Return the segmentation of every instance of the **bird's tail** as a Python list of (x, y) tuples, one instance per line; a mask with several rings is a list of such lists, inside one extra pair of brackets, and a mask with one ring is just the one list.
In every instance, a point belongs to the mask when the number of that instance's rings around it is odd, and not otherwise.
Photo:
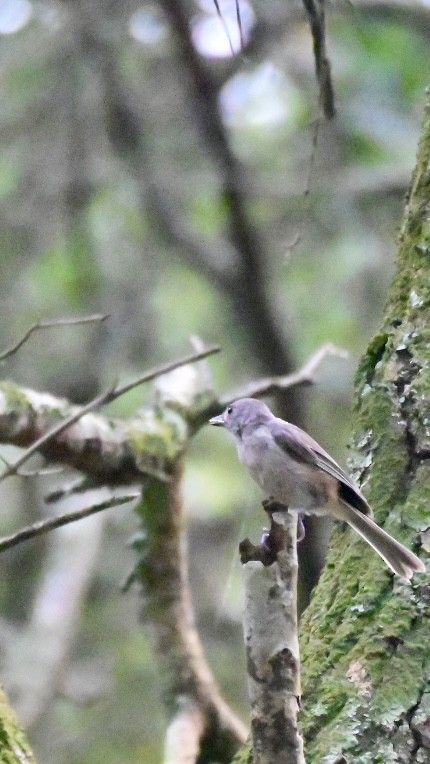
[(415, 572), (427, 572), (424, 564), (418, 557), (384, 530), (377, 525), (370, 517), (355, 509), (342, 501), (342, 513), (339, 512), (339, 519), (346, 520), (363, 539), (373, 547), (373, 548), (396, 574), (410, 580)]

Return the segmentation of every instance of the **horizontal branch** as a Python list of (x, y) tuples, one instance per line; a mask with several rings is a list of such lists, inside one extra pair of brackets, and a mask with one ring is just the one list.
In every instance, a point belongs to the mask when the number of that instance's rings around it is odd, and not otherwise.
[(83, 407), (72, 406), (66, 401), (47, 394), (18, 387), (9, 382), (0, 383), (0, 442), (18, 446), (27, 450), (13, 463), (7, 466), (0, 478), (19, 473), (22, 466), (33, 454), (39, 453), (49, 462), (68, 465), (79, 470), (94, 480), (96, 484), (127, 484), (151, 476), (162, 481), (169, 481), (176, 459), (183, 452), (190, 434), (205, 424), (214, 413), (219, 413), (230, 401), (243, 397), (259, 397), (300, 385), (313, 384), (318, 367), (328, 356), (346, 358), (345, 351), (329, 343), (319, 348), (300, 369), (291, 374), (259, 379), (216, 400), (212, 396), (207, 404), (194, 416), (190, 409), (184, 413), (183, 427), (174, 427), (164, 409), (156, 410), (152, 409), (126, 421), (96, 414), (93, 410), (114, 400), (136, 386), (186, 364), (198, 361), (218, 351), (217, 347), (205, 349), (174, 362), (157, 367), (130, 383), (112, 388)]
[[(0, 406), (0, 441), (23, 445), (19, 438), (27, 437), (31, 444), (21, 456), (0, 475), (0, 481), (12, 475), (17, 474), (21, 466), (37, 452), (48, 455), (50, 444), (55, 444), (54, 454), (59, 457), (64, 448), (65, 443), (74, 441), (74, 435), (68, 440), (63, 438), (59, 449), (59, 436), (84, 417), (101, 406), (110, 403), (139, 385), (153, 380), (182, 366), (197, 362), (219, 351), (220, 347), (213, 346), (184, 357), (178, 360), (158, 366), (144, 374), (132, 382), (120, 386), (116, 386), (107, 390), (84, 406), (79, 408), (74, 407), (70, 414), (70, 408), (66, 402), (50, 397), (51, 413), (58, 414), (62, 408), (65, 412), (65, 417), (53, 427), (46, 430), (37, 436), (37, 426), (40, 425), (38, 406), (42, 407), (46, 414), (46, 396), (28, 391), (20, 391), (22, 403), (27, 414), (26, 418), (21, 420), (22, 432), (16, 430), (16, 421), (12, 425), (12, 431), (8, 438), (6, 432), (2, 435), (1, 424), (3, 419), (4, 424), (10, 424), (10, 415), (16, 416), (17, 412), (14, 407), (17, 403), (17, 395), (13, 396), (12, 409), (7, 412), (7, 400), (5, 400), (6, 411), (2, 411)], [(100, 420), (98, 431), (104, 430), (106, 435), (107, 424)], [(34, 413), (31, 409), (31, 398), (36, 405)], [(66, 455), (59, 460), (70, 463)], [(34, 427), (32, 438), (31, 427), (32, 419)], [(85, 428), (82, 433), (85, 440)], [(90, 420), (93, 425), (95, 420)], [(104, 446), (101, 441), (100, 447)], [(78, 442), (83, 438), (78, 438)]]
[(113, 393), (114, 387), (98, 396), (86, 405), (76, 410), (65, 419), (36, 439), (26, 450), (14, 463), (9, 465), (5, 471), (0, 476), (0, 481), (4, 480), (8, 477), (17, 474), (21, 466), (32, 457), (35, 453), (39, 451), (43, 452), (43, 448), (45, 447), (73, 424), (95, 409), (109, 401), (109, 397)]

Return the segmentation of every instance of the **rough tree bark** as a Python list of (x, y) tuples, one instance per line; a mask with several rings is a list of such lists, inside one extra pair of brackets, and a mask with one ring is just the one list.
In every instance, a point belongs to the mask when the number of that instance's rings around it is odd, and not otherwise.
[[(302, 723), (307, 743), (307, 761), (311, 764), (417, 763), (430, 762), (430, 727), (429, 574), (416, 576), (411, 585), (392, 576), (376, 555), (348, 530), (342, 527), (336, 531), (324, 573), (302, 622), (302, 643), (304, 710)], [(381, 328), (370, 344), (357, 372), (353, 446), (355, 469), (379, 522), (407, 545), (430, 552), (430, 103), (428, 99), (423, 131), (399, 237), (397, 270), (389, 295)]]

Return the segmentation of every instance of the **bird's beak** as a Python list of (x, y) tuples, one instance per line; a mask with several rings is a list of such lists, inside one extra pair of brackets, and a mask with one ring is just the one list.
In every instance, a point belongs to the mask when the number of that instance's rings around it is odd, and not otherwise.
[(221, 427), (225, 425), (224, 418), (223, 414), (211, 418), (209, 421), (209, 424)]

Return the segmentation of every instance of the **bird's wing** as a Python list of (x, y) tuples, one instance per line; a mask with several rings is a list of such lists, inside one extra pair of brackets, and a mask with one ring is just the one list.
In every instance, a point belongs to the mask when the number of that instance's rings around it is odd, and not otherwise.
[(272, 427), (272, 435), (278, 446), (292, 458), (320, 469), (339, 481), (339, 495), (341, 499), (366, 515), (372, 515), (371, 510), (366, 500), (357, 487), (348, 476), (327, 452), (310, 436), (298, 427), (277, 418)]

